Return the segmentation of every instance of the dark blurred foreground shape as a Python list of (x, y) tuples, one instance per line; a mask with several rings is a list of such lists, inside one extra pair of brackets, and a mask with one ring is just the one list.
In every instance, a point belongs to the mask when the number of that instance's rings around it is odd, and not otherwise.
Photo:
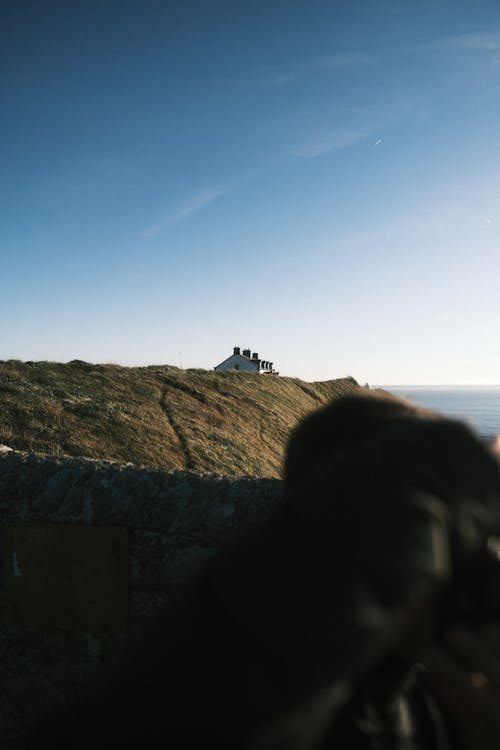
[(441, 624), (440, 604), (454, 580), (473, 561), (498, 523), (498, 471), (495, 459), (464, 426), (417, 411), (404, 403), (367, 396), (334, 404), (306, 420), (291, 439), (283, 497), (264, 521), (211, 557), (186, 586), (162, 610), (85, 698), (36, 727), (24, 747), (71, 748), (152, 746), (160, 736), (168, 746), (190, 748), (201, 743), (225, 748), (314, 748), (337, 745), (335, 734), (356, 695), (385, 672), (385, 665), (407, 660), (408, 665), (439, 636)]

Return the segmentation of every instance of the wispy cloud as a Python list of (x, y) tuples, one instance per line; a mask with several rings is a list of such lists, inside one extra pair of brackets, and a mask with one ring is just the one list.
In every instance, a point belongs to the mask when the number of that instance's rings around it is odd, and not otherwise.
[(445, 58), (449, 55), (453, 58), (453, 65), (460, 64), (460, 72), (463, 77), (465, 72), (469, 77), (464, 77), (464, 83), (470, 82), (475, 87), (486, 84), (493, 92), (498, 91), (498, 75), (500, 71), (500, 29), (471, 32), (453, 35), (439, 39), (430, 45), (430, 49), (438, 53), (441, 57), (444, 52)]
[(318, 141), (320, 142), (306, 144), (291, 151), (290, 153), (294, 156), (305, 158), (316, 158), (328, 153), (333, 149), (333, 145), (328, 141)]
[(440, 48), (447, 48), (452, 49), (491, 52), (500, 52), (500, 31), (482, 31), (480, 32), (471, 32), (454, 35), (440, 40), (433, 45)]
[(154, 236), (164, 229), (173, 224), (188, 217), (202, 208), (207, 206), (224, 194), (228, 192), (228, 188), (217, 187), (213, 188), (207, 188), (193, 193), (184, 200), (172, 208), (160, 221), (144, 230), (140, 235), (146, 238)]
[(275, 85), (282, 85), (301, 80), (311, 75), (327, 71), (339, 69), (346, 69), (360, 66), (373, 64), (376, 60), (373, 56), (363, 53), (352, 52), (354, 53), (343, 53), (328, 55), (290, 64), (280, 70), (273, 73), (270, 77), (270, 82)]
[(497, 217), (490, 215), (484, 217), (482, 222), (482, 226), (484, 229), (493, 230), (497, 228), (498, 224), (498, 217)]
[(369, 130), (363, 131), (359, 130), (344, 131), (331, 134), (323, 139), (313, 140), (290, 150), (291, 155), (302, 158), (316, 158), (332, 151), (347, 148), (367, 139), (370, 134)]

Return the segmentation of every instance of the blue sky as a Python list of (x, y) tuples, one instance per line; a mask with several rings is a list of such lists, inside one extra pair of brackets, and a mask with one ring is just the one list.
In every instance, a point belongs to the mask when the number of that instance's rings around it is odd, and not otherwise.
[(213, 367), (238, 345), (256, 350), (285, 374), (316, 381), (348, 375), (372, 383), (500, 383), (500, 357), (497, 346), (500, 311), (500, 8), (497, 2), (351, 0), (178, 2), (111, 0), (81, 3), (4, 0), (0, 13), (0, 195), (0, 272), (1, 358), (38, 359)]

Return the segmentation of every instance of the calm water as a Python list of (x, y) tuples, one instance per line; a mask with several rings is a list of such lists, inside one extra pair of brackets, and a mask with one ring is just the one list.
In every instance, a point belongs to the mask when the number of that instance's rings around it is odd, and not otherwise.
[(500, 386), (439, 386), (386, 386), (385, 389), (399, 396), (403, 396), (422, 406), (434, 409), (454, 418), (462, 419), (468, 423), (483, 437), (491, 437), (500, 433)]

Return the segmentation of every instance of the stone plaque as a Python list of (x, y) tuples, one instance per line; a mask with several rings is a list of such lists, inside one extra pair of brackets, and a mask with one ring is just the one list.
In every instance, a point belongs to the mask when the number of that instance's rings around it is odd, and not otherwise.
[(128, 618), (128, 529), (121, 527), (95, 527), (60, 524), (43, 525), (26, 523), (3, 527), (4, 555), (4, 607), (3, 620), (9, 624), (30, 627), (55, 627), (80, 631), (121, 632), (126, 630)]

